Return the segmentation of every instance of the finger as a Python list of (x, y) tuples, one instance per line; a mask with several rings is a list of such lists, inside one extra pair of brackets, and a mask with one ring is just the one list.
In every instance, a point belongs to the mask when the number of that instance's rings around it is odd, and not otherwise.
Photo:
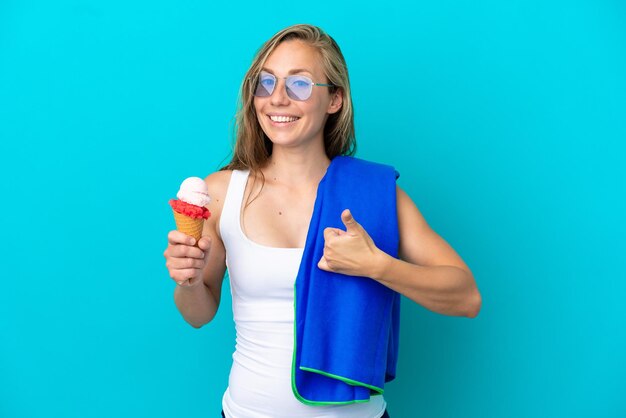
[(205, 250), (204, 251), (204, 259), (203, 259), (205, 266), (208, 262), (208, 260), (210, 253), (212, 242), (213, 241), (209, 238), (207, 238), (207, 245)]
[(194, 245), (196, 240), (192, 237), (181, 232), (177, 230), (173, 230), (168, 233), (168, 243), (171, 244), (177, 244)]
[(194, 269), (202, 269), (205, 264), (205, 260), (203, 259), (192, 258), (188, 257), (182, 258), (172, 258), (165, 263), (167, 268), (176, 270), (193, 268)]
[(198, 247), (202, 250), (203, 250), (205, 254), (210, 250), (211, 244), (211, 238), (207, 236), (203, 236), (198, 242)]
[(205, 255), (204, 251), (197, 247), (181, 244), (172, 246), (171, 252), (171, 256), (177, 258), (184, 258), (188, 257), (192, 258), (203, 259)]
[(318, 268), (325, 271), (331, 271), (328, 265), (324, 256), (323, 255), (318, 263)]
[(191, 278), (195, 277), (197, 275), (198, 271), (197, 269), (172, 269), (170, 272), (170, 277), (176, 282), (184, 281)]
[(349, 209), (346, 209), (342, 212), (341, 217), (342, 221), (346, 227), (347, 232), (353, 233), (357, 233), (360, 232), (360, 224), (358, 224), (352, 215)]
[(333, 237), (340, 235), (345, 231), (336, 228), (328, 227), (326, 228), (325, 228), (323, 232), (325, 242), (326, 241), (327, 241)]

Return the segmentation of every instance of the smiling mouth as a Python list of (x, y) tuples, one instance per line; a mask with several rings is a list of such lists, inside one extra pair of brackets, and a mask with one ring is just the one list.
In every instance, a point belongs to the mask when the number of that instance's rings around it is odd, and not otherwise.
[(272, 122), (280, 124), (286, 124), (294, 122), (300, 119), (299, 117), (285, 116), (280, 116), (268, 115), (268, 117)]

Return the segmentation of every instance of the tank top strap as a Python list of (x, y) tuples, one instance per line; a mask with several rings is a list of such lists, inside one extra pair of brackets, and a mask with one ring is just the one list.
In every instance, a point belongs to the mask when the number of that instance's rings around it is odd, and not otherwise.
[(223, 208), (221, 213), (220, 222), (220, 231), (223, 240), (230, 240), (234, 238), (233, 234), (239, 230), (241, 209), (248, 177), (249, 175), (249, 170), (233, 170), (226, 194)]

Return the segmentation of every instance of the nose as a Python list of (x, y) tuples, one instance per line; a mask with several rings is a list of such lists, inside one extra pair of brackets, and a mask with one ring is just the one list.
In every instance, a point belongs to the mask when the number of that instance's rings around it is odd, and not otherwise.
[(277, 79), (275, 87), (270, 97), (270, 101), (272, 105), (280, 106), (281, 105), (288, 105), (290, 100), (287, 94), (286, 89), (286, 80), (281, 79)]

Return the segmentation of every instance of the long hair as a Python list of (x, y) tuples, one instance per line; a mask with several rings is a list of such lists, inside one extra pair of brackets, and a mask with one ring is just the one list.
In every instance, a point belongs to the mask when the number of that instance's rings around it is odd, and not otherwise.
[(235, 142), (232, 160), (220, 170), (242, 170), (249, 169), (252, 173), (260, 171), (272, 153), (272, 143), (263, 131), (257, 118), (253, 102), (253, 95), (259, 75), (268, 57), (280, 43), (290, 40), (301, 40), (316, 48), (320, 55), (323, 69), (328, 82), (336, 87), (329, 88), (332, 95), (339, 88), (343, 94), (342, 108), (337, 112), (329, 115), (324, 128), (324, 144), (326, 155), (330, 160), (339, 155), (354, 155), (356, 148), (353, 108), (347, 66), (341, 50), (335, 41), (319, 27), (303, 24), (299, 24), (285, 28), (277, 33), (258, 50), (241, 84), (234, 129)]

